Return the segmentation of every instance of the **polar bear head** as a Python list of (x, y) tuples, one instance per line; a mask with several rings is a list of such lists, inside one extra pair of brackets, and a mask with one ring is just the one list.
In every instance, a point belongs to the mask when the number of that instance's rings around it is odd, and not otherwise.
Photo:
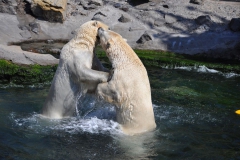
[[(100, 37), (101, 43), (102, 46), (104, 50), (108, 50), (109, 49), (111, 44), (113, 45), (115, 41), (116, 42), (126, 41), (124, 42), (128, 41), (125, 39), (119, 34), (115, 32), (108, 30), (107, 30), (104, 28), (100, 27), (98, 30), (98, 36)], [(111, 47), (113, 47), (112, 45)]]
[(140, 61), (139, 59), (135, 53), (129, 45), (127, 44), (126, 39), (125, 39), (119, 34), (115, 32), (108, 30), (103, 29), (105, 28), (99, 28), (98, 31), (98, 35), (100, 38), (100, 42), (102, 47), (106, 52), (107, 56), (112, 64), (113, 67), (120, 66), (123, 64), (131, 63), (134, 61)]
[(96, 46), (98, 44), (97, 33), (98, 35), (98, 30), (99, 28), (103, 28), (103, 29), (107, 30), (110, 28), (107, 25), (99, 21), (88, 21), (80, 26), (80, 28), (75, 31), (75, 35), (74, 40), (77, 42), (75, 43), (79, 42), (81, 43), (83, 41), (88, 43), (88, 46)]

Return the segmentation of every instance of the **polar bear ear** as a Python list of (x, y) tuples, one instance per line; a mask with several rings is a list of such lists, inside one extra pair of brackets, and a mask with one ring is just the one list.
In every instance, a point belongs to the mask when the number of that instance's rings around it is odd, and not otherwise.
[(93, 24), (93, 26), (98, 26), (98, 22), (96, 21), (94, 21)]

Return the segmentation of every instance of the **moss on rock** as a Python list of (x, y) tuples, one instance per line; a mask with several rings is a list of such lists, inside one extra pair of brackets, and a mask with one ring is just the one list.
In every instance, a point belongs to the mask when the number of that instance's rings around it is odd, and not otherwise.
[(6, 60), (0, 60), (0, 83), (3, 84), (11, 83), (18, 84), (32, 84), (39, 83), (48, 82), (52, 80), (58, 65), (50, 66), (30, 65), (26, 66), (14, 64)]
[[(191, 55), (178, 54), (166, 51), (154, 50), (134, 50), (139, 57), (141, 59), (145, 66), (150, 67), (157, 67), (164, 68), (166, 67), (171, 68), (185, 66), (192, 66), (194, 67), (205, 66), (208, 68), (215, 69), (224, 72), (233, 72), (240, 73), (240, 63), (235, 63), (237, 62), (232, 63), (228, 62), (229, 63), (220, 63), (219, 61), (214, 59), (205, 61), (202, 57)], [(98, 49), (98, 56), (105, 61), (108, 61), (105, 53), (102, 49)]]
[[(214, 62), (207, 62), (201, 59), (197, 59), (196, 57), (187, 56), (185, 55), (172, 53), (172, 52), (148, 50), (135, 50), (135, 51), (142, 61), (146, 67), (153, 67), (164, 68), (166, 67), (171, 68), (183, 66), (193, 66), (198, 67), (203, 65), (209, 68), (216, 69), (225, 72), (232, 72), (240, 73), (240, 63), (235, 63), (231, 64)], [(10, 83), (19, 84), (30, 84), (48, 82), (52, 80), (58, 65), (51, 66), (31, 65), (18, 65), (6, 60), (0, 60), (0, 84), (6, 84)], [(105, 53), (102, 48), (97, 48), (97, 55), (101, 60), (105, 67), (111, 68), (111, 65)]]

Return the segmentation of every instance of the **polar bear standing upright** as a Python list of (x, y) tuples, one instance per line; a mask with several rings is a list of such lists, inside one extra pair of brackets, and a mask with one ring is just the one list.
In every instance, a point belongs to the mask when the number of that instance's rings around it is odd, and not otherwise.
[(153, 130), (156, 126), (152, 104), (150, 86), (148, 77), (147, 72), (144, 66), (139, 58), (129, 45), (125, 41), (120, 35), (114, 32), (106, 30), (101, 28), (97, 31), (100, 38), (101, 44), (107, 55), (109, 59), (112, 64), (113, 70), (112, 77), (110, 81), (106, 83), (99, 83), (96, 91), (97, 95), (107, 101), (116, 105), (117, 118), (117, 122), (121, 124), (123, 132), (131, 135)]
[[(90, 21), (83, 24), (77, 31), (74, 38), (69, 41), (63, 48), (60, 55), (60, 59), (59, 64), (50, 88), (48, 96), (45, 103), (43, 107), (42, 114), (47, 117), (55, 119), (72, 116), (75, 113), (76, 97), (81, 91), (84, 95), (88, 90), (92, 90), (94, 92), (99, 82), (107, 82), (108, 77), (109, 73), (105, 72), (103, 67), (100, 62), (97, 58), (94, 52), (94, 49), (97, 44), (97, 32), (99, 27), (106, 29), (109, 27), (100, 22), (96, 21)], [(92, 70), (93, 66), (100, 71)]]

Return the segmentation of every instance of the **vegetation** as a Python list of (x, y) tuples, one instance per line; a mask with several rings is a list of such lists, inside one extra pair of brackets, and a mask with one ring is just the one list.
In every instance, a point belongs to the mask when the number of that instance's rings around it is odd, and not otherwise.
[[(185, 66), (190, 66), (194, 67), (203, 66), (203, 65), (209, 68), (218, 70), (224, 72), (231, 72), (240, 73), (240, 64), (238, 63), (229, 64), (225, 63), (221, 63), (213, 61), (207, 61), (197, 57), (187, 55), (179, 54), (175, 54), (171, 52), (160, 51), (156, 50), (135, 50), (135, 51), (142, 61), (146, 67), (171, 68)], [(32, 84), (37, 83), (50, 82), (54, 75), (58, 65), (51, 66), (31, 65), (27, 66), (14, 64), (6, 60), (0, 60), (0, 84), (6, 84), (10, 83), (19, 84)], [(100, 47), (97, 50), (97, 55), (101, 60), (106, 67), (111, 67), (110, 63), (104, 51)]]
[[(240, 73), (240, 64), (234, 63), (219, 63), (219, 61), (212, 59), (205, 60), (201, 57), (192, 56), (188, 55), (181, 54), (177, 54), (170, 52), (155, 50), (135, 50), (135, 51), (144, 64), (145, 66), (150, 67), (171, 68), (185, 66), (189, 66), (196, 67), (203, 66), (203, 65), (209, 68), (218, 70), (224, 72), (233, 72)], [(104, 60), (105, 61), (107, 61), (106, 55), (102, 49), (98, 49), (98, 56)]]
[(47, 82), (51, 81), (53, 77), (57, 67), (57, 65), (53, 66), (49, 66), (31, 65), (26, 66), (14, 64), (6, 60), (0, 60), (0, 83), (3, 84), (11, 83), (18, 84), (30, 84)]

